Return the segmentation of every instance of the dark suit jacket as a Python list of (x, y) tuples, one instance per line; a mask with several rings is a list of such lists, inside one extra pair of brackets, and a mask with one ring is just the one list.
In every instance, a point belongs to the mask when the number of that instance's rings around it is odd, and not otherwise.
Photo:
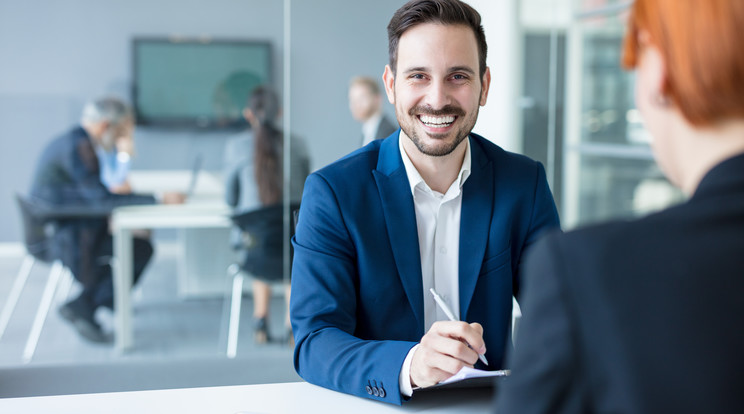
[(383, 139), (389, 136), (395, 132), (398, 128), (397, 124), (389, 120), (387, 116), (383, 114), (380, 120), (375, 136), (375, 140)]
[(93, 256), (96, 247), (102, 244), (108, 235), (108, 226), (107, 213), (116, 206), (134, 204), (151, 204), (155, 202), (154, 197), (147, 195), (118, 195), (112, 193), (101, 183), (98, 160), (91, 140), (83, 128), (77, 127), (54, 139), (43, 151), (37, 165), (31, 189), (31, 201), (53, 207), (64, 207), (68, 209), (76, 209), (82, 214), (80, 218), (62, 220), (57, 223), (51, 246), (55, 253), (79, 280), (85, 283), (95, 277), (94, 270), (98, 258)]
[[(309, 382), (351, 394), (401, 404), (398, 378), (404, 358), (424, 334), (423, 290), (419, 247), (413, 198), (401, 156), (397, 132), (384, 140), (377, 140), (311, 175), (307, 180), (293, 245), (295, 249), (290, 313), (296, 340), (295, 366), (299, 374)], [(557, 212), (541, 165), (525, 157), (507, 152), (475, 134), (470, 134), (472, 171), (463, 188), (459, 255), (459, 280), (460, 314), (466, 321), (482, 323), (491, 369), (501, 368), (509, 334), (513, 293), (516, 289), (522, 253), (544, 230), (559, 226)], [(368, 395), (367, 385), (385, 391), (379, 396)]]
[(501, 413), (744, 413), (744, 154), (717, 165), (704, 178), (689, 202), (633, 222), (602, 225), (561, 235), (551, 235), (537, 245), (527, 263), (522, 311), (524, 315), (516, 335), (516, 348), (511, 358), (512, 374), (498, 393), (496, 412)]

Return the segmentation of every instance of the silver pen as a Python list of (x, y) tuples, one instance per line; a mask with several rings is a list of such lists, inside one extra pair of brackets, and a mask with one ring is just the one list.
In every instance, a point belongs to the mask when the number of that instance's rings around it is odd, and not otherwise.
[[(448, 306), (435, 290), (432, 288), (430, 288), (430, 291), (433, 296), (436, 303), (442, 310), (446, 315), (450, 321), (459, 321), (454, 315)], [(478, 354), (479, 359), (486, 365), (489, 365), (484, 355)], [(469, 343), (467, 347), (470, 347)]]

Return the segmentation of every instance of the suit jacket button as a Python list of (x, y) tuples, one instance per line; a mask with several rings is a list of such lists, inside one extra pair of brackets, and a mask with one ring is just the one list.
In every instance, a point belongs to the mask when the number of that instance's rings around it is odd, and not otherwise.
[(373, 394), (373, 391), (371, 386), (370, 385), (366, 385), (365, 388), (368, 394), (371, 395)]
[(379, 397), (384, 398), (386, 396), (386, 392), (383, 387), (379, 387)]
[(380, 394), (379, 391), (378, 387), (372, 387), (372, 391), (374, 396), (379, 397)]

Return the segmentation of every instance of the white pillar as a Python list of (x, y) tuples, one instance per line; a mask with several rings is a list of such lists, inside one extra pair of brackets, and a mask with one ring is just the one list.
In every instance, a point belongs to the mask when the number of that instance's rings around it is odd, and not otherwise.
[(481, 14), (488, 45), (487, 64), (490, 68), (492, 79), (487, 104), (481, 108), (479, 117), (473, 131), (492, 141), (508, 151), (522, 152), (521, 111), (518, 103), (522, 92), (522, 78), (523, 46), (519, 0), (464, 0)]

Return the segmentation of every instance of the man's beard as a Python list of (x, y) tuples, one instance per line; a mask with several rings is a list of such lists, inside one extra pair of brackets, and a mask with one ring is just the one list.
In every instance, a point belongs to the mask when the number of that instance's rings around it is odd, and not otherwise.
[[(447, 105), (442, 108), (436, 110), (428, 106), (416, 106), (410, 109), (406, 115), (401, 116), (400, 112), (396, 106), (396, 114), (402, 130), (411, 140), (421, 153), (430, 156), (446, 156), (453, 152), (462, 141), (469, 135), (473, 128), (477, 119), (479, 108), (477, 107), (471, 116), (465, 120), (466, 112), (458, 106), (451, 105)], [(424, 133), (433, 138), (441, 140), (446, 144), (442, 146), (427, 146), (417, 132), (415, 123), (420, 121), (417, 117), (421, 115), (440, 116), (452, 115), (456, 116), (455, 122), (462, 121), (461, 127), (445, 134), (432, 134)], [(450, 142), (444, 141), (450, 134), (455, 134), (455, 139)]]

